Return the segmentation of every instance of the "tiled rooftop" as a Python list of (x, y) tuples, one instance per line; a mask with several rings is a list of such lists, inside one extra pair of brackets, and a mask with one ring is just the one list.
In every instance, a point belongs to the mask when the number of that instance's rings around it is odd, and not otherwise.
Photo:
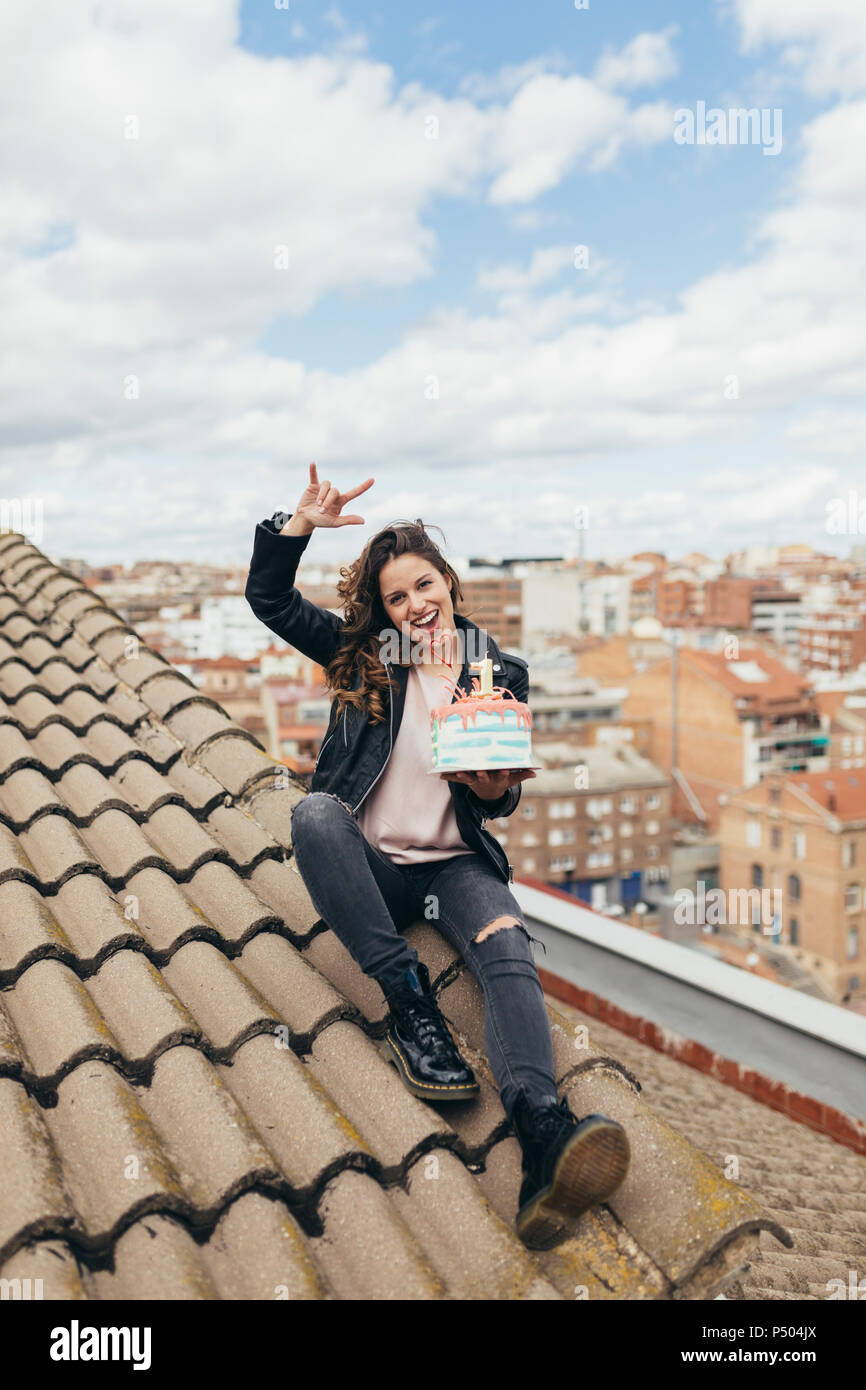
[(290, 856), (290, 811), (306, 791), (216, 704), (145, 645), (116, 613), (19, 535), (0, 535), (0, 1172), (0, 1278), (42, 1278), (45, 1298), (573, 1299), (579, 1288), (595, 1299), (708, 1298), (729, 1284), (764, 1240), (779, 1250), (791, 1240), (783, 1225), (643, 1098), (639, 1075), (607, 1045), (586, 1045), (581, 1031), (550, 1007), (559, 1088), (579, 1115), (600, 1109), (625, 1124), (634, 1156), (628, 1178), (609, 1203), (586, 1214), (571, 1239), (552, 1252), (529, 1252), (512, 1230), (521, 1175), (519, 1146), (507, 1127), (485, 1053), (480, 989), (464, 963), (428, 923), (411, 927), (408, 936), (430, 968), (441, 1006), (482, 1083), (479, 1100), (437, 1107), (414, 1098), (376, 1048), (387, 1020), (382, 996), (315, 912)]
[(794, 708), (808, 702), (810, 688), (807, 679), (794, 673), (781, 661), (771, 656), (757, 645), (741, 647), (738, 662), (731, 662), (724, 653), (685, 648), (678, 653), (680, 660), (705, 673), (739, 699), (747, 701), (750, 713), (779, 712), (788, 706)]
[(570, 1022), (587, 1028), (597, 1048), (615, 1049), (619, 1058), (641, 1079), (646, 1102), (715, 1163), (737, 1171), (740, 1184), (784, 1224), (793, 1237), (793, 1248), (784, 1249), (772, 1235), (763, 1231), (749, 1270), (724, 1290), (727, 1299), (784, 1301), (828, 1299), (828, 1281), (839, 1279), (849, 1289), (849, 1270), (858, 1270), (861, 1279), (866, 1259), (866, 1156), (774, 1110), (716, 1079), (623, 1033), (563, 1002), (557, 1006)]

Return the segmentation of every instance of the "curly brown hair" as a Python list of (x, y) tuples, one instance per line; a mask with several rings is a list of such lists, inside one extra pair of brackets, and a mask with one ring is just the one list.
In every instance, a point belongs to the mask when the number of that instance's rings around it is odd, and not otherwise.
[(421, 555), (442, 574), (451, 577), (451, 598), (455, 615), (464, 596), (457, 575), (428, 534), (422, 519), (399, 521), (385, 527), (370, 539), (358, 559), (340, 569), (341, 578), (336, 587), (343, 606), (344, 626), (341, 644), (324, 670), (327, 687), (335, 692), (335, 699), (340, 709), (348, 705), (364, 710), (371, 722), (378, 724), (386, 721), (391, 682), (380, 656), (380, 634), (383, 629), (393, 629), (393, 623), (385, 610), (380, 593), (379, 572), (390, 559), (408, 553)]

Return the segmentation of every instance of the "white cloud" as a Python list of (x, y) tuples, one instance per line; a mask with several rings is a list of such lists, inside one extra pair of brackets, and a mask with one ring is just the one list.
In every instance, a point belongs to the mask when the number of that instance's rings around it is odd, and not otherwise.
[(493, 73), (475, 72), (465, 74), (460, 80), (459, 87), (461, 94), (475, 102), (487, 102), (508, 99), (533, 78), (554, 72), (565, 72), (568, 66), (564, 55), (557, 53), (550, 53), (534, 57), (520, 64), (507, 64)]
[[(805, 126), (784, 201), (758, 224), (749, 255), (686, 285), (673, 310), (623, 301), (611, 266), (594, 280), (556, 279), (568, 266), (565, 248), (546, 239), (522, 264), (488, 267), (479, 281), (500, 297), (489, 314), (446, 306), (414, 321), (390, 350), (363, 368), (341, 372), (306, 367), (302, 313), (325, 295), (345, 287), (412, 284), (433, 273), (437, 241), (424, 220), (433, 198), (491, 197), (518, 207), (577, 167), (596, 168), (629, 141), (671, 138), (664, 102), (636, 108), (589, 79), (528, 72), (505, 104), (482, 110), (465, 96), (449, 101), (415, 83), (397, 92), (388, 65), (336, 55), (264, 61), (235, 47), (237, 5), (195, 0), (184, 6), (108, 1), (85, 10), (53, 1), (36, 9), (10, 6), (0, 13), (0, 153), (8, 184), (0, 208), (0, 381), (0, 467), (17, 469), (8, 492), (51, 495), (52, 547), (150, 545), (169, 554), (194, 497), (205, 496), (214, 547), (235, 545), (245, 496), (262, 497), (261, 514), (293, 503), (310, 458), (349, 483), (377, 475), (371, 515), (460, 515), (459, 495), (488, 528), (518, 535), (521, 549), (566, 542), (569, 520), (557, 529), (548, 496), (606, 494), (611, 524), (660, 535), (729, 524), (746, 533), (772, 515), (774, 491), (785, 518), (810, 520), (829, 476), (838, 492), (848, 480), (822, 469), (828, 440), (860, 439), (856, 415), (866, 383), (866, 306), (857, 291), (866, 273), (866, 169), (853, 152), (866, 146), (866, 100), (829, 110)], [(740, 474), (757, 432), (777, 442), (780, 474), (711, 495), (690, 481), (729, 451)], [(251, 347), (278, 314), (298, 318), (294, 359), (273, 359)], [(39, 259), (27, 251), (56, 223), (76, 229), (72, 246)], [(655, 460), (639, 487), (625, 467), (630, 458)], [(692, 457), (689, 488), (664, 468)], [(132, 113), (141, 121), (138, 140), (123, 139), (123, 121)], [(274, 269), (273, 248), (289, 245), (289, 270)], [(138, 399), (125, 399), (123, 384), (133, 374), (141, 384)], [(805, 411), (805, 422), (789, 427), (775, 412)], [(629, 480), (618, 499), (609, 457)], [(424, 139), (424, 121), (439, 116), (439, 140)], [(725, 381), (738, 376), (739, 397), (725, 399)], [(411, 503), (394, 508), (394, 484)]]
[(574, 262), (574, 247), (554, 245), (537, 249), (533, 252), (529, 266), (525, 269), (516, 265), (501, 265), (490, 270), (480, 270), (477, 279), (479, 288), (490, 291), (513, 290), (526, 290), (553, 279), (566, 267), (572, 267)]
[(866, 88), (866, 19), (862, 0), (722, 0), (726, 12), (731, 5), (740, 29), (743, 52), (751, 54), (770, 44), (780, 45), (782, 61), (803, 83), (807, 90), (817, 96), (858, 94)]
[(786, 437), (808, 449), (811, 453), (854, 455), (866, 455), (866, 413), (820, 409), (787, 427)]
[(626, 89), (654, 85), (676, 74), (678, 70), (678, 62), (671, 45), (671, 39), (679, 32), (678, 25), (670, 25), (664, 31), (640, 33), (628, 42), (618, 53), (607, 49), (597, 63), (593, 77), (601, 86)]
[(734, 533), (744, 526), (754, 526), (763, 522), (801, 521), (810, 516), (812, 521), (824, 518), (826, 501), (836, 484), (838, 476), (835, 470), (819, 466), (812, 466), (798, 471), (777, 467), (766, 470), (739, 489), (725, 489), (710, 503), (715, 524), (727, 528)]
[(492, 203), (528, 202), (556, 186), (569, 172), (583, 164), (593, 172), (609, 167), (626, 144), (645, 144), (670, 139), (673, 126), (673, 108), (662, 102), (632, 109), (624, 99), (577, 74), (563, 78), (547, 73), (530, 78), (516, 93), (493, 130), (494, 160), (504, 170), (494, 181), (489, 194)]

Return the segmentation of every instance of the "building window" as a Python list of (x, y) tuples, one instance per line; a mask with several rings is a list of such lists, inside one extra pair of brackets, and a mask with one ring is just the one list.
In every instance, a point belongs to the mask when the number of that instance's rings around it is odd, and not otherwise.
[(633, 857), (633, 851), (629, 848), (623, 848), (621, 851), (621, 861), (624, 863), (628, 863), (632, 861)]
[(624, 814), (631, 815), (635, 813), (636, 807), (635, 797), (630, 795), (621, 797), (619, 804), (620, 811)]
[(631, 822), (627, 821), (621, 821), (619, 828), (621, 837), (630, 837), (633, 832), (633, 826)]
[(746, 844), (750, 847), (760, 847), (761, 841), (761, 829), (760, 822), (755, 819), (749, 819), (746, 824)]
[(751, 887), (760, 889), (763, 888), (763, 869), (761, 865), (757, 864), (752, 864), (751, 869)]
[(657, 809), (660, 805), (660, 796), (655, 793), (649, 793), (646, 798), (646, 807), (649, 809)]
[(647, 834), (655, 834), (659, 833), (660, 826), (658, 821), (654, 820), (650, 820), (646, 822), (645, 829)]
[(791, 900), (795, 901), (799, 901), (801, 897), (801, 885), (799, 876), (792, 874), (788, 876), (788, 895)]
[(575, 812), (575, 803), (572, 801), (550, 801), (548, 809), (549, 818), (558, 818), (574, 816)]
[(771, 826), (771, 848), (777, 850), (781, 847), (782, 839), (782, 833), (780, 827), (776, 826)]
[(850, 912), (859, 910), (860, 904), (860, 888), (858, 884), (849, 884), (846, 888), (845, 905), (846, 911)]
[(848, 941), (847, 958), (850, 960), (856, 960), (859, 954), (859, 936), (858, 929), (856, 926), (850, 928), (848, 932)]
[[(552, 871), (562, 871), (573, 870), (576, 866), (576, 860), (574, 856), (560, 856), (551, 858), (550, 865)], [(606, 857), (610, 860), (610, 855)]]
[(844, 843), (843, 850), (843, 863), (845, 867), (852, 867), (856, 861), (856, 841), (850, 840)]
[(775, 804), (779, 802), (780, 798), (780, 787), (777, 785), (772, 785), (769, 790), (770, 801)]
[(654, 859), (659, 857), (659, 847), (655, 845), (649, 845), (646, 849), (646, 855), (648, 859)]
[(530, 857), (529, 858), (525, 858), (522, 866), (522, 870), (527, 873), (532, 873), (535, 869), (536, 862), (534, 858)]
[(590, 844), (600, 844), (604, 842), (609, 841), (613, 838), (613, 827), (608, 824), (592, 827), (588, 832), (587, 839)]
[(789, 941), (792, 946), (799, 944), (799, 922), (797, 918), (789, 918)]
[(806, 848), (806, 839), (805, 832), (800, 831), (794, 834), (792, 850), (794, 858), (802, 859), (805, 858)]
[(524, 803), (522, 807), (522, 814), (525, 819), (530, 819), (536, 817), (536, 806), (531, 803)]
[[(592, 853), (587, 856), (587, 865), (591, 868), (608, 867), (612, 865), (612, 855), (608, 852), (602, 853)], [(557, 866), (557, 861), (552, 859), (551, 863), (553, 868)]]
[(551, 829), (548, 834), (548, 845), (553, 846), (559, 846), (565, 844), (574, 843), (575, 835), (573, 829)]

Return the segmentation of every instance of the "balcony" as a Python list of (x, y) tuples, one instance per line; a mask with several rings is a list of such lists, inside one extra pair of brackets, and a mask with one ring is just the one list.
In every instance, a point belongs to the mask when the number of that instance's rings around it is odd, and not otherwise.
[(770, 745), (781, 747), (791, 743), (805, 743), (809, 742), (825, 745), (829, 742), (828, 737), (815, 732), (815, 725), (807, 725), (799, 721), (791, 720), (774, 726), (771, 730), (756, 735), (755, 741), (761, 746)]

